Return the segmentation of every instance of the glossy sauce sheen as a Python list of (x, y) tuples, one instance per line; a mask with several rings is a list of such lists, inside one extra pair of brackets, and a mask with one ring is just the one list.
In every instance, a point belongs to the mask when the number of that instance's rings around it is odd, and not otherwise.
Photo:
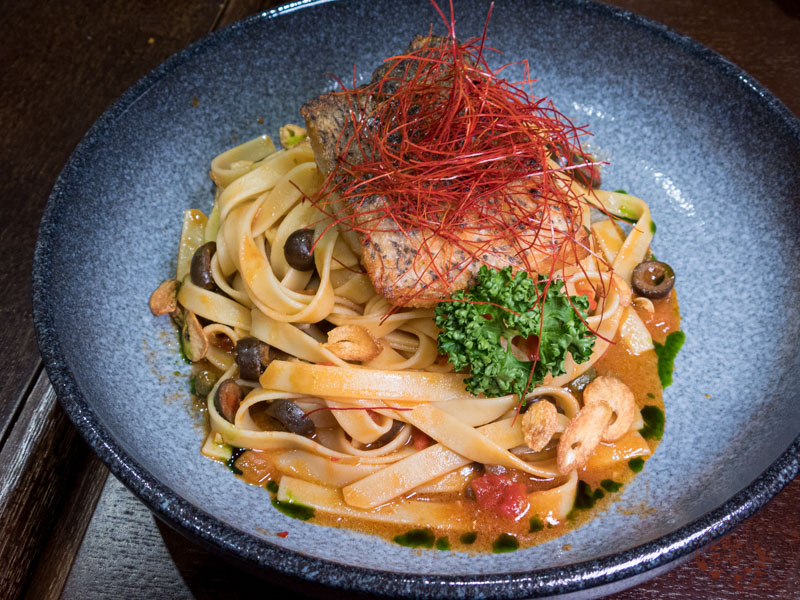
[[(405, 543), (444, 550), (456, 550), (474, 552), (504, 552), (535, 545), (564, 534), (567, 530), (577, 527), (605, 509), (621, 491), (621, 487), (636, 475), (627, 462), (630, 457), (619, 451), (613, 444), (602, 444), (595, 453), (596, 463), (607, 463), (603, 466), (593, 465), (593, 460), (579, 472), (580, 486), (576, 507), (563, 523), (547, 523), (526, 514), (516, 521), (480, 509), (477, 504), (460, 493), (421, 495), (411, 493), (406, 497), (411, 500), (449, 503), (449, 511), (471, 526), (460, 531), (439, 529), (433, 524), (411, 532), (407, 526), (397, 527), (316, 513), (309, 521), (322, 525), (355, 529)], [(612, 375), (624, 381), (632, 390), (639, 408), (649, 405), (664, 409), (661, 385), (657, 370), (658, 359), (653, 349), (634, 357), (623, 343), (614, 343), (594, 366), (597, 375)], [(242, 478), (250, 484), (276, 489), (275, 484), (280, 481), (281, 474), (274, 466), (269, 452), (247, 451), (236, 462)], [(655, 310), (651, 318), (644, 310), (639, 312), (656, 343), (663, 343), (668, 334), (680, 329), (680, 314), (674, 289), (666, 299), (653, 301)], [(527, 479), (528, 493), (539, 487), (551, 487), (553, 483)], [(659, 441), (647, 440), (650, 451), (654, 453)], [(582, 386), (575, 385), (573, 392), (580, 401)]]

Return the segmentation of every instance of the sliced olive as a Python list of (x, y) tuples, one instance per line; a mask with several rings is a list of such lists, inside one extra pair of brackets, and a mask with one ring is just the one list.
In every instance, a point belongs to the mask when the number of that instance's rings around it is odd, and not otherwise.
[(227, 379), (218, 386), (214, 400), (217, 411), (228, 421), (232, 423), (240, 405), (242, 397), (242, 390), (234, 380)]
[(211, 371), (207, 370), (200, 370), (195, 376), (193, 380), (194, 392), (197, 396), (206, 397), (210, 392), (219, 377)]
[(277, 420), (290, 432), (302, 435), (310, 435), (314, 430), (314, 425), (312, 420), (308, 418), (300, 407), (292, 401), (287, 399), (278, 399), (271, 403), (267, 411), (268, 414)]
[(390, 429), (379, 438), (375, 443), (376, 447), (381, 447), (390, 442), (395, 438), (403, 427), (404, 423), (398, 420), (394, 420)]
[(284, 255), (287, 262), (292, 268), (302, 271), (308, 271), (314, 268), (314, 259), (312, 250), (314, 239), (314, 230), (310, 229), (299, 229), (290, 234), (284, 245)]
[(216, 250), (216, 246), (215, 242), (208, 242), (197, 249), (192, 258), (190, 268), (191, 281), (197, 286), (207, 290), (214, 290), (215, 285), (211, 270), (211, 260)]
[(241, 378), (249, 380), (257, 380), (266, 368), (270, 361), (270, 346), (254, 337), (245, 337), (238, 341), (235, 348), (235, 359), (238, 366)]
[(675, 275), (673, 270), (668, 264), (657, 261), (646, 261), (637, 265), (634, 269), (632, 275), (632, 286), (636, 294), (643, 297), (651, 299), (658, 299), (666, 297), (673, 288), (675, 281)]

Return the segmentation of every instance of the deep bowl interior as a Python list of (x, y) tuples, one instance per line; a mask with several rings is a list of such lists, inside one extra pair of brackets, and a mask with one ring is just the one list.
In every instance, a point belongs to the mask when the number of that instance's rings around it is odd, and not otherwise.
[[(183, 209), (209, 209), (213, 198), (208, 163), (220, 151), (265, 132), (276, 136), (280, 124), (299, 121), (298, 108), (307, 99), (334, 87), (330, 74), (351, 78), (354, 63), (364, 78), (386, 57), (403, 49), (414, 34), (443, 29), (429, 2), (337, 2), (251, 19), (193, 46), (137, 85), (94, 126), (62, 174), (45, 216), (36, 267), (37, 324), (47, 365), (70, 414), (115, 472), (171, 522), (200, 528), (213, 514), (219, 545), (238, 548), (255, 562), (281, 559), (281, 569), (316, 578), (307, 558), (400, 573), (478, 577), (551, 568), (589, 561), (657, 540), (702, 517), (745, 488), (784, 452), (800, 431), (800, 403), (797, 396), (800, 279), (794, 270), (799, 248), (800, 147), (797, 121), (753, 80), (697, 45), (620, 11), (580, 2), (497, 1), (489, 28), (490, 44), (504, 52), (489, 58), (495, 66), (529, 58), (536, 96), (548, 95), (562, 111), (594, 131), (591, 147), (612, 163), (604, 171), (604, 187), (625, 189), (649, 201), (658, 229), (653, 252), (674, 267), (687, 341), (677, 361), (674, 385), (666, 391), (667, 427), (662, 446), (612, 508), (585, 526), (543, 546), (510, 554), (473, 556), (446, 552), (415, 552), (367, 535), (290, 520), (271, 508), (267, 494), (234, 478), (223, 465), (208, 461), (198, 452), (203, 434), (188, 406), (187, 368), (178, 358), (175, 335), (167, 321), (150, 316), (147, 300), (152, 290), (173, 271)], [(489, 3), (456, 2), (457, 33), (465, 39), (481, 33)], [(508, 77), (520, 77), (522, 67), (514, 67)], [(272, 533), (289, 530), (286, 540)]]

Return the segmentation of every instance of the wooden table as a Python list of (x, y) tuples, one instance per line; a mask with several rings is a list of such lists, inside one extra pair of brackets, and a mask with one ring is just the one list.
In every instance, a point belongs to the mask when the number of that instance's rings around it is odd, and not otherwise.
[[(214, 30), (279, 3), (266, 0), (240, 0), (179, 2), (95, 0), (91, 2), (41, 0), (28, 3), (5, 1), (0, 22), (0, 124), (0, 163), (3, 167), (2, 200), (6, 216), (0, 225), (0, 288), (3, 292), (0, 334), (0, 500), (0, 598), (34, 597), (125, 598), (225, 598), (268, 590), (264, 583), (236, 571), (155, 522), (144, 506), (112, 477), (80, 438), (57, 403), (39, 358), (31, 320), (30, 273), (39, 218), (54, 180), (76, 143), (105, 108), (133, 83), (173, 53)], [(800, 483), (797, 479), (755, 516), (696, 557), (661, 577), (615, 596), (619, 599), (678, 598), (796, 599), (800, 585)], [(710, 46), (752, 74), (776, 94), (796, 114), (800, 114), (800, 7), (798, 0), (614, 0), (615, 4), (662, 22)]]

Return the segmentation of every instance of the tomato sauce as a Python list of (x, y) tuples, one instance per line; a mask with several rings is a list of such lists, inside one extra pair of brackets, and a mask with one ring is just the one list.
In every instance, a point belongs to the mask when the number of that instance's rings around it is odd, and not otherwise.
[[(619, 494), (621, 487), (633, 478), (648, 457), (657, 447), (658, 439), (642, 440), (641, 435), (632, 433), (621, 440), (624, 448), (602, 443), (588, 465), (579, 471), (578, 500), (566, 520), (543, 519), (531, 514), (527, 494), (562, 484), (565, 479), (541, 481), (519, 471), (501, 469), (496, 473), (484, 472), (479, 468), (464, 492), (420, 494), (411, 492), (406, 498), (420, 501), (447, 503), (451, 513), (459, 515), (468, 526), (464, 531), (447, 530), (430, 523), (423, 529), (378, 524), (316, 513), (311, 522), (329, 526), (350, 528), (381, 536), (404, 544), (472, 552), (504, 552), (541, 543), (579, 526), (607, 508)], [(657, 371), (657, 356), (652, 349), (635, 356), (621, 340), (615, 340), (603, 357), (593, 367), (595, 375), (612, 375), (624, 381), (632, 390), (640, 409), (646, 406), (664, 409), (661, 385)], [(674, 289), (666, 299), (653, 301), (653, 313), (636, 309), (655, 341), (662, 344), (668, 334), (680, 329), (680, 315)], [(250, 484), (269, 487), (274, 493), (281, 474), (273, 465), (271, 453), (251, 450), (243, 453), (236, 461), (236, 467), (242, 471), (241, 477)], [(410, 442), (418, 450), (434, 442), (422, 432), (415, 430)], [(571, 390), (580, 401), (586, 381), (580, 378), (571, 385)], [(555, 444), (544, 450), (554, 453)]]

